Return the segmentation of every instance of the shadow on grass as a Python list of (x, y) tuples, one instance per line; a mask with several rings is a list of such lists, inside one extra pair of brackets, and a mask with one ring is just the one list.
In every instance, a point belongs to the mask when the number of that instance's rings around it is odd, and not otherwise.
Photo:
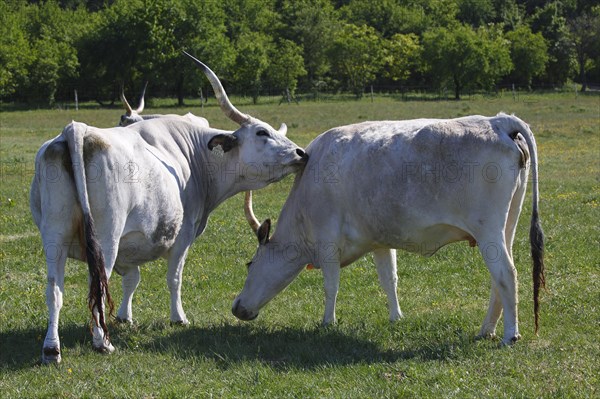
[(386, 362), (393, 362), (404, 359), (419, 359), (423, 361), (454, 359), (461, 356), (476, 344), (473, 339), (457, 336), (450, 342), (442, 342), (423, 339), (423, 345), (404, 350), (383, 349), (375, 342), (361, 337), (356, 333), (341, 331), (335, 327), (326, 328), (316, 327), (311, 329), (293, 328), (280, 328), (274, 329), (241, 324), (210, 327), (190, 327), (177, 329), (167, 336), (158, 338), (144, 345), (144, 350), (171, 353), (176, 357), (184, 359), (211, 359), (224, 369), (236, 363), (257, 361), (278, 369), (311, 369), (329, 365), (370, 364)]
[[(40, 328), (30, 329), (22, 329), (6, 331), (0, 333), (0, 370), (5, 369), (16, 370), (24, 368), (29, 368), (40, 364), (41, 354), (43, 343), (47, 330), (42, 325)], [(91, 350), (91, 337), (88, 326), (73, 324), (60, 327), (59, 332), (61, 340), (61, 347), (62, 351), (73, 348), (79, 345), (84, 346), (88, 344)]]
[[(226, 324), (215, 326), (170, 326), (166, 324), (146, 336), (148, 326), (132, 327), (144, 330), (142, 342), (135, 350), (167, 355), (182, 359), (210, 359), (224, 370), (237, 363), (257, 361), (278, 369), (312, 369), (328, 365), (371, 364), (413, 359), (424, 361), (442, 361), (464, 357), (477, 346), (472, 337), (457, 334), (450, 340), (441, 341), (434, 338), (418, 336), (400, 340), (397, 344), (408, 349), (382, 349), (377, 343), (362, 337), (356, 332), (340, 331), (337, 327), (325, 328), (275, 328), (245, 324), (234, 325)], [(46, 330), (41, 329), (16, 330), (0, 333), (0, 370), (18, 370), (39, 365), (42, 346)], [(60, 332), (63, 356), (75, 356), (73, 348), (82, 347), (91, 350), (91, 336), (86, 326), (72, 324), (61, 327)], [(113, 345), (119, 350), (111, 356), (127, 356), (128, 341), (140, 333), (113, 325), (111, 327)]]

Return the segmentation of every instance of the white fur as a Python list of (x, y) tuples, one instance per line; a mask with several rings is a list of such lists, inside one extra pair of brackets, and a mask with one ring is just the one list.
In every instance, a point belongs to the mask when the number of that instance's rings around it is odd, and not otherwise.
[[(74, 122), (66, 127), (60, 135), (44, 144), (36, 155), (36, 174), (31, 186), (30, 205), (34, 220), (40, 230), (46, 255), (48, 278), (46, 294), (49, 316), (48, 330), (43, 348), (58, 351), (58, 355), (43, 356), (43, 362), (60, 362), (60, 346), (58, 323), (64, 289), (64, 269), (66, 258), (83, 259), (79, 235), (81, 210), (91, 213), (95, 221), (97, 236), (104, 256), (107, 276), (114, 270), (123, 275), (123, 300), (117, 314), (118, 319), (132, 321), (131, 300), (140, 279), (139, 264), (162, 257), (168, 260), (167, 282), (171, 297), (171, 322), (188, 323), (181, 302), (181, 286), (184, 263), (190, 245), (204, 230), (210, 213), (223, 201), (241, 191), (259, 189), (297, 170), (305, 161), (296, 145), (266, 123), (253, 119), (234, 132), (213, 129), (198, 123), (197, 117), (179, 117), (166, 117), (139, 122), (128, 127), (101, 129)], [(212, 156), (208, 146), (209, 141), (220, 134), (237, 140), (235, 146), (221, 156)], [(93, 347), (104, 352), (115, 350), (97, 325), (93, 330)], [(66, 144), (74, 166), (64, 164), (64, 157), (51, 157), (49, 152)], [(257, 135), (257, 131), (267, 131), (269, 136)], [(86, 159), (84, 169), (77, 159)], [(91, 144), (84, 153), (86, 139)]]
[[(340, 268), (369, 252), (374, 252), (380, 282), (387, 295), (391, 321), (402, 317), (396, 294), (396, 273), (395, 248), (430, 256), (447, 243), (464, 240), (477, 244), (492, 277), (492, 293), (489, 310), (482, 327), (480, 335), (493, 336), (502, 309), (504, 312), (504, 342), (508, 343), (519, 337), (517, 311), (517, 275), (512, 256), (512, 245), (516, 226), (526, 188), (529, 166), (521, 156), (530, 157), (534, 168), (534, 208), (537, 207), (537, 156), (533, 136), (527, 125), (516, 117), (502, 114), (494, 117), (473, 116), (450, 120), (421, 120), (369, 122), (335, 128), (320, 135), (306, 148), (310, 158), (303, 172), (299, 174), (279, 217), (276, 231), (268, 243), (260, 245), (250, 265), (244, 288), (234, 302), (232, 312), (246, 321), (257, 316), (260, 309), (291, 282), (308, 262), (323, 270), (325, 289), (325, 305), (324, 324), (335, 322), (335, 304), (339, 283)], [(516, 138), (527, 142), (528, 154), (522, 154), (514, 140), (508, 135), (516, 131), (522, 134)]]

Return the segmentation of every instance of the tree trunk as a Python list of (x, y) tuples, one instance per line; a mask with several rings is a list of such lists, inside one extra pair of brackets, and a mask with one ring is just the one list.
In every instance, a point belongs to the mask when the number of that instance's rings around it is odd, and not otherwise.
[(585, 71), (585, 57), (582, 53), (578, 58), (579, 58), (579, 71), (582, 88), (581, 86), (581, 92), (585, 92), (587, 89), (587, 81)]
[(459, 78), (455, 75), (454, 77), (455, 93), (455, 100), (460, 100), (460, 96), (461, 86)]
[(177, 92), (178, 106), (180, 107), (184, 106), (184, 77), (183, 73), (180, 73), (178, 77), (176, 86), (177, 88)]

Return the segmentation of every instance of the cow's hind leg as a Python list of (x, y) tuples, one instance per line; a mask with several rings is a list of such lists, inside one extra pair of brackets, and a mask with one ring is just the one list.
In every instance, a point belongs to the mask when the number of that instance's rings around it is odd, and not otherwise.
[[(92, 342), (92, 347), (94, 351), (107, 354), (114, 352), (115, 349), (107, 335), (105, 335), (103, 329), (99, 325), (99, 314), (96, 306), (93, 311), (93, 316), (94, 320), (92, 330), (93, 337)], [(104, 300), (103, 300), (101, 305), (104, 312), (105, 308)]]
[(44, 239), (44, 248), (47, 265), (47, 276), (46, 303), (49, 311), (48, 328), (43, 346), (41, 360), (43, 364), (59, 363), (61, 359), (60, 341), (58, 331), (59, 315), (63, 304), (64, 282), (65, 265), (67, 256), (67, 247), (59, 241), (55, 241), (51, 239)]
[(502, 313), (502, 304), (496, 283), (493, 277), (491, 280), (491, 288), (489, 305), (488, 310), (480, 331), (477, 337), (479, 339), (485, 339), (489, 338), (492, 339), (496, 337), (496, 327), (499, 319)]
[(399, 306), (397, 292), (397, 274), (396, 251), (395, 249), (379, 249), (372, 252), (377, 269), (378, 276), (380, 284), (387, 296), (390, 321), (395, 321), (401, 318), (402, 314)]
[(133, 322), (132, 311), (132, 301), (133, 295), (141, 279), (139, 266), (125, 268), (122, 278), (122, 284), (123, 298), (116, 318), (118, 322), (131, 323)]
[[(104, 257), (104, 264), (107, 282), (109, 280), (116, 260), (118, 248), (118, 240), (115, 239), (114, 233), (106, 233), (107, 229), (99, 227), (99, 231), (105, 233), (100, 235), (100, 236), (105, 238), (99, 241)], [(92, 335), (92, 349), (98, 352), (108, 354), (114, 352), (115, 348), (111, 343), (108, 334), (105, 334), (99, 322), (99, 313), (97, 307), (94, 307), (93, 312)], [(105, 311), (106, 293), (103, 293), (101, 303), (105, 319), (108, 320), (110, 313)], [(110, 303), (111, 309), (112, 312), (112, 303)]]
[[(510, 205), (505, 227), (504, 241), (510, 262), (514, 265), (514, 261), (512, 251), (512, 247), (525, 193), (526, 184), (519, 184), (513, 195)], [(502, 313), (502, 303), (498, 285), (492, 276), (491, 283), (490, 300), (487, 314), (482, 325), (478, 338), (496, 338), (496, 327), (499, 319)], [(526, 179), (526, 173), (521, 170), (520, 173), (525, 175), (521, 177), (522, 181)]]
[[(490, 300), (490, 308), (482, 326), (481, 332), (486, 333), (490, 331), (492, 324), (495, 325), (494, 319), (498, 318), (500, 314), (498, 303), (498, 296), (504, 313), (504, 331), (503, 344), (511, 344), (520, 338), (518, 327), (518, 312), (517, 273), (507, 249), (504, 239), (504, 235), (500, 235), (494, 240), (478, 240), (480, 243), (480, 251), (489, 270), (493, 281), (492, 288), (492, 294)], [(494, 292), (494, 285), (497, 290)]]

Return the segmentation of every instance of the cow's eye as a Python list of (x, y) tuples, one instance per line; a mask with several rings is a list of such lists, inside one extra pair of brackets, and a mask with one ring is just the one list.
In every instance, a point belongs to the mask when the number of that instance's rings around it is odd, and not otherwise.
[(270, 136), (268, 132), (264, 130), (260, 130), (256, 132), (256, 135), (259, 136), (263, 136), (268, 137)]

